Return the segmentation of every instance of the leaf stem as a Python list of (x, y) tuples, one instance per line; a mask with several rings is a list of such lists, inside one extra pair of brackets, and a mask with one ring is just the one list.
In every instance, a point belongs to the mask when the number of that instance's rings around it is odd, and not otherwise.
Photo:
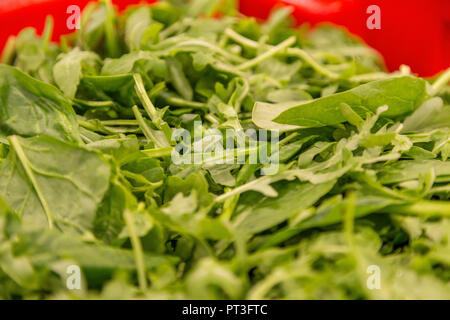
[(49, 43), (50, 43), (53, 32), (54, 21), (53, 20), (52, 16), (49, 15), (46, 17), (44, 30), (42, 36), (42, 49), (45, 51), (47, 48)]
[(252, 40), (245, 37), (240, 34), (229, 28), (228, 27), (225, 31), (225, 35), (239, 44), (243, 46), (245, 46), (249, 48), (257, 49), (260, 45), (258, 42)]
[(437, 201), (429, 200), (423, 200), (413, 204), (409, 204), (400, 206), (390, 207), (389, 211), (393, 213), (405, 214), (409, 214), (423, 216), (437, 215), (444, 216), (450, 216), (450, 203), (448, 202)]
[(120, 52), (119, 46), (117, 40), (115, 26), (115, 16), (114, 9), (112, 5), (111, 0), (103, 0), (105, 5), (106, 13), (105, 28), (106, 44), (109, 56), (114, 58), (119, 56)]
[(237, 67), (238, 70), (246, 70), (251, 68), (263, 62), (273, 56), (293, 45), (296, 41), (296, 38), (293, 36), (278, 44), (278, 45), (273, 47), (261, 55), (253, 59), (242, 64)]
[(153, 158), (170, 157), (172, 155), (173, 149), (172, 147), (164, 147), (166, 148), (147, 149), (140, 151), (143, 153), (148, 156), (148, 157)]
[(145, 292), (147, 289), (147, 283), (146, 270), (143, 250), (141, 242), (137, 234), (135, 227), (135, 223), (134, 218), (132, 213), (128, 209), (124, 211), (124, 219), (128, 229), (135, 259), (138, 276), (138, 280), (141, 291)]
[[(240, 196), (241, 195), (237, 194), (233, 196), (233, 197), (225, 199), (223, 205), (223, 209), (222, 213), (220, 217), (223, 221), (230, 221), (239, 200)], [(229, 188), (225, 188), (225, 193), (229, 192), (233, 189)]]
[(159, 120), (158, 114), (156, 109), (147, 94), (143, 83), (142, 76), (139, 74), (134, 74), (133, 77), (135, 81), (135, 86), (136, 92), (145, 110), (150, 118), (153, 122)]
[(7, 64), (9, 64), (13, 62), (13, 58), (14, 58), (16, 44), (17, 38), (14, 36), (10, 36), (7, 41), (3, 50), (3, 52), (1, 56), (0, 63)]
[(305, 51), (299, 48), (290, 48), (287, 50), (287, 54), (297, 56), (304, 60), (307, 63), (314, 69), (319, 73), (329, 78), (334, 79), (338, 79), (339, 75), (333, 72), (328, 70), (323, 66), (317, 62)]
[(115, 103), (114, 101), (93, 101), (78, 99), (77, 98), (73, 99), (74, 102), (82, 105), (88, 107), (97, 108), (101, 108), (114, 107)]
[(186, 100), (181, 98), (168, 96), (167, 95), (163, 95), (163, 97), (166, 101), (171, 107), (183, 107), (195, 109), (204, 110), (208, 110), (208, 106), (204, 103)]
[[(305, 51), (299, 48), (289, 48), (286, 50), (287, 54), (297, 56), (301, 58), (318, 72), (325, 76), (330, 78), (335, 79), (339, 77), (339, 75), (333, 72), (328, 70), (313, 59), (312, 56)], [(231, 29), (226, 29), (225, 33), (229, 38), (242, 45), (251, 48), (256, 49), (260, 47), (259, 43), (243, 36)]]
[(139, 126), (139, 122), (137, 120), (127, 119), (119, 119), (117, 120), (107, 120), (101, 121), (102, 124), (106, 126)]
[(144, 108), (151, 120), (157, 128), (163, 131), (166, 137), (167, 141), (171, 141), (172, 132), (169, 126), (161, 117), (147, 94), (142, 78), (140, 74), (134, 74), (133, 77), (135, 81), (135, 90)]
[(221, 55), (227, 59), (231, 61), (233, 61), (237, 63), (241, 63), (245, 61), (246, 60), (242, 57), (237, 55), (232, 54), (217, 46), (202, 40), (187, 40), (176, 45), (174, 48), (180, 48), (186, 46), (199, 46), (207, 48), (216, 53)]
[(431, 87), (431, 93), (432, 95), (436, 95), (450, 80), (450, 68), (445, 71), (445, 72), (441, 74), (437, 80), (435, 81)]
[(143, 133), (148, 140), (153, 141), (158, 148), (163, 148), (167, 146), (167, 143), (163, 143), (165, 142), (159, 140), (158, 137), (155, 136), (150, 128), (145, 121), (137, 106), (132, 106), (132, 110), (141, 129)]

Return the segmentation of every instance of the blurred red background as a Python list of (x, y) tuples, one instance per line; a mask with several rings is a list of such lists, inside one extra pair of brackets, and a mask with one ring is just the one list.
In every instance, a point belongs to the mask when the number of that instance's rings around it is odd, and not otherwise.
[[(397, 69), (401, 63), (411, 66), (412, 70), (422, 76), (432, 76), (450, 66), (450, 0), (295, 0), (240, 0), (240, 9), (244, 14), (264, 19), (275, 5), (289, 5), (294, 7), (294, 16), (298, 23), (308, 22), (312, 25), (326, 21), (347, 27), (352, 32), (363, 38), (367, 43), (381, 52), (385, 59), (388, 69), (392, 71)], [(75, 4), (83, 8), (89, 0), (0, 0), (0, 49), (10, 35), (16, 35), (23, 27), (34, 26), (40, 33), (43, 28), (45, 17), (50, 14), (54, 17), (55, 23), (54, 41), (58, 40), (60, 35), (71, 32), (66, 28), (66, 20), (68, 16), (66, 10), (69, 5)], [(381, 30), (371, 30), (367, 28), (366, 22), (370, 15), (366, 11), (369, 5), (377, 5), (381, 10)], [(114, 2), (122, 11), (127, 5), (143, 2), (142, 0), (115, 0)]]

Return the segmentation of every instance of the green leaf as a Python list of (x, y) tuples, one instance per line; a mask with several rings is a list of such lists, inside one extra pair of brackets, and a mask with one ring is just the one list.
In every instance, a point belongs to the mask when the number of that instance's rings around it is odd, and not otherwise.
[(174, 86), (178, 93), (185, 99), (189, 101), (193, 99), (193, 90), (189, 82), (184, 73), (182, 65), (177, 59), (173, 58), (167, 58), (167, 67), (169, 71), (171, 82)]
[(403, 160), (381, 167), (378, 173), (378, 178), (381, 183), (386, 184), (398, 183), (401, 182), (415, 180), (422, 176), (426, 175), (430, 168), (433, 168), (438, 181), (445, 182), (450, 181), (450, 162), (446, 161), (432, 160)]
[(442, 99), (438, 97), (435, 97), (426, 101), (411, 115), (405, 119), (404, 123), (403, 132), (422, 132), (427, 130), (431, 130), (437, 128), (449, 127), (450, 119), (450, 106), (444, 106)]
[(112, 155), (120, 166), (131, 162), (137, 159), (140, 155), (139, 150), (139, 143), (138, 139), (134, 136), (129, 135), (125, 138), (109, 139), (104, 139), (88, 144), (89, 148), (100, 151), (105, 154), (109, 154)]
[[(154, 79), (157, 78), (165, 80), (168, 76), (168, 71), (165, 62), (157, 57), (146, 51), (136, 51), (124, 55), (117, 59), (106, 59), (101, 72), (101, 76), (109, 76), (126, 77), (126, 75), (137, 72), (144, 72)], [(118, 90), (123, 84), (115, 88), (111, 88), (110, 90)]]
[(271, 197), (262, 197), (261, 195), (253, 193), (242, 196), (240, 203), (246, 205), (243, 210), (233, 223), (237, 231), (243, 234), (250, 235), (266, 230), (279, 224), (302, 211), (304, 209), (314, 204), (323, 196), (330, 191), (336, 181), (332, 181), (321, 184), (314, 185), (309, 183), (299, 183), (297, 180), (292, 182), (278, 182), (275, 187), (279, 195), (275, 198)]
[(151, 22), (151, 16), (150, 11), (148, 7), (141, 7), (131, 14), (128, 18), (126, 22), (125, 31), (125, 40), (130, 50), (140, 49), (141, 44), (141, 40), (146, 29), (150, 26)]
[(15, 68), (4, 65), (0, 65), (0, 136), (4, 137), (15, 134), (25, 137), (29, 137), (39, 135), (46, 135), (68, 141), (76, 142), (80, 141), (77, 122), (70, 101), (62, 95), (60, 91), (54, 87), (50, 85), (34, 79)]
[(95, 70), (100, 58), (95, 53), (86, 51), (80, 51), (77, 47), (71, 51), (58, 57), (58, 61), (53, 68), (53, 76), (57, 85), (64, 93), (68, 97), (73, 99), (77, 91), (81, 79), (83, 75), (83, 69), (89, 68)]
[[(388, 109), (383, 115), (387, 117), (392, 118), (410, 113), (416, 109), (425, 100), (426, 92), (425, 81), (421, 79), (409, 77), (400, 77), (389, 79), (376, 81), (368, 83), (347, 91), (320, 98), (310, 102), (305, 102), (295, 106), (272, 106), (273, 111), (269, 111), (272, 118), (263, 117), (267, 120), (273, 121), (277, 124), (288, 125), (294, 128), (301, 128), (316, 127), (339, 124), (346, 120), (340, 110), (340, 104), (345, 103), (348, 105), (358, 114), (363, 115), (367, 112), (375, 113), (380, 106), (388, 105)], [(253, 115), (266, 112), (271, 106), (257, 102)], [(274, 113), (278, 113), (277, 115), (273, 117)]]
[(24, 139), (12, 135), (10, 142), (12, 149), (6, 160), (2, 164), (0, 171), (0, 196), (4, 198), (11, 208), (19, 214), (26, 225), (36, 227), (55, 226), (60, 229), (75, 232), (83, 232), (90, 230), (98, 207), (107, 189), (110, 175), (110, 166), (99, 153), (46, 136)]
[(167, 186), (165, 194), (165, 200), (172, 200), (177, 194), (182, 193), (187, 196), (194, 190), (197, 192), (198, 202), (199, 206), (204, 207), (208, 206), (212, 201), (212, 195), (208, 191), (208, 184), (202, 173), (195, 173), (190, 174), (186, 179), (182, 179), (178, 177), (174, 176), (169, 177), (167, 182)]

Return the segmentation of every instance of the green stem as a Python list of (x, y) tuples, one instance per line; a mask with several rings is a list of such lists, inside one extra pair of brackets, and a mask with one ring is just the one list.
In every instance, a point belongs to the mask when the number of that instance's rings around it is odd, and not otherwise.
[[(220, 217), (223, 221), (230, 221), (239, 200), (240, 196), (239, 194), (238, 194), (234, 196), (225, 200), (223, 204), (223, 209), (222, 213)], [(233, 189), (229, 188), (225, 188), (225, 193), (230, 191)]]
[[(234, 106), (234, 108), (237, 114), (239, 114), (241, 110), (241, 107), (242, 103), (249, 93), (250, 91), (250, 87), (248, 81), (247, 81), (243, 78), (239, 79), (241, 80), (243, 85), (243, 89), (242, 93), (238, 97), (234, 99), (235, 100), (233, 104)], [(231, 99), (230, 97), (230, 102), (232, 101), (234, 97), (234, 94)]]
[(256, 49), (261, 45), (257, 42), (252, 40), (245, 37), (240, 34), (229, 28), (228, 27), (225, 31), (225, 35), (226, 35), (231, 39), (241, 45), (250, 48)]
[(165, 39), (175, 34), (182, 32), (190, 26), (194, 20), (191, 18), (186, 18), (182, 20), (174, 23), (165, 29), (160, 32), (160, 37), (161, 39)]
[(137, 106), (133, 106), (132, 109), (140, 128), (147, 139), (154, 142), (157, 148), (163, 148), (167, 146), (168, 145), (165, 141), (161, 141), (155, 136), (150, 128), (145, 121)]
[[(236, 194), (231, 197), (224, 200), (223, 211), (221, 217), (222, 221), (230, 221), (235, 210), (238, 202), (240, 198), (240, 194)], [(242, 167), (239, 172), (236, 179), (236, 186), (240, 186), (248, 181), (256, 170), (259, 165), (245, 163)], [(225, 188), (225, 193), (231, 192), (233, 189), (229, 188)]]
[(192, 109), (207, 110), (208, 108), (205, 103), (195, 102), (196, 101), (191, 101), (176, 97), (164, 96), (163, 96), (167, 103), (172, 107), (187, 107)]
[(53, 24), (53, 19), (51, 16), (47, 16), (46, 18), (44, 30), (42, 36), (42, 49), (45, 51), (47, 48), (49, 43), (50, 43), (53, 32), (53, 28), (54, 22)]
[(136, 120), (131, 120), (125, 119), (121, 120), (119, 119), (117, 120), (107, 120), (101, 121), (102, 124), (106, 126), (139, 126), (139, 122)]
[(157, 110), (151, 101), (145, 89), (144, 84), (142, 78), (140, 74), (134, 74), (133, 77), (135, 81), (135, 90), (145, 110), (153, 123), (158, 129), (162, 130), (168, 142), (170, 142), (172, 138), (172, 131), (168, 124), (161, 118)]
[(141, 242), (137, 234), (135, 227), (135, 223), (133, 215), (129, 210), (125, 210), (124, 215), (124, 219), (128, 229), (135, 259), (138, 276), (138, 280), (141, 291), (145, 292), (147, 289), (147, 283), (146, 270), (143, 250)]
[(139, 74), (135, 74), (133, 75), (135, 82), (135, 86), (136, 92), (145, 110), (152, 121), (152, 122), (156, 122), (159, 118), (158, 113), (156, 109), (147, 94), (143, 83), (142, 76)]
[(207, 114), (205, 117), (205, 119), (212, 123), (213, 124), (218, 124), (216, 125), (220, 124), (220, 121), (212, 114)]
[(115, 16), (114, 9), (112, 5), (111, 0), (103, 0), (106, 10), (105, 32), (106, 40), (106, 45), (108, 52), (109, 56), (114, 58), (120, 56), (120, 51), (119, 46), (117, 41), (117, 37), (115, 27)]
[(150, 149), (142, 150), (141, 152), (148, 156), (148, 157), (153, 158), (169, 157), (172, 155), (173, 149), (172, 147), (166, 147), (164, 148)]
[(163, 181), (161, 181), (154, 183), (150, 181), (146, 178), (143, 175), (134, 173), (126, 170), (122, 170), (120, 171), (123, 176), (129, 179), (133, 180), (138, 183), (144, 184), (153, 188), (157, 188), (161, 186), (163, 183)]
[(217, 46), (202, 40), (189, 40), (180, 43), (175, 46), (174, 48), (179, 48), (187, 46), (198, 46), (207, 48), (216, 53), (221, 55), (227, 59), (231, 61), (233, 61), (237, 63), (242, 63), (246, 60), (240, 56), (232, 54)]
[[(335, 73), (328, 70), (313, 59), (310, 54), (303, 50), (299, 48), (288, 48), (287, 51), (288, 54), (298, 56), (301, 58), (318, 72), (330, 78), (335, 79), (339, 77), (339, 75)], [(259, 48), (261, 45), (257, 42), (247, 38), (237, 33), (231, 29), (226, 29), (225, 33), (228, 37), (243, 46), (255, 49)], [(268, 46), (271, 47), (273, 50), (273, 46)]]
[(93, 101), (78, 99), (74, 99), (73, 101), (79, 104), (81, 104), (88, 107), (97, 108), (101, 108), (112, 107), (116, 104), (112, 101)]
[(450, 185), (446, 185), (444, 186), (431, 188), (427, 193), (428, 195), (443, 192), (450, 193)]
[(298, 135), (299, 137), (299, 133), (295, 132), (287, 136), (279, 142), (279, 146), (281, 146), (285, 145), (293, 139), (297, 137)]
[(304, 60), (307, 63), (314, 69), (319, 73), (329, 78), (334, 79), (338, 78), (340, 76), (339, 75), (335, 73), (328, 70), (317, 62), (305, 51), (299, 48), (290, 48), (287, 50), (287, 54), (297, 56)]
[(17, 38), (14, 36), (10, 36), (7, 41), (3, 50), (3, 52), (1, 56), (0, 63), (7, 64), (11, 64), (13, 61), (14, 56), (15, 52), (16, 42)]
[(450, 80), (450, 68), (445, 71), (445, 72), (441, 74), (437, 80), (435, 81), (431, 87), (431, 93), (432, 95), (436, 95), (443, 87), (447, 85), (447, 84)]
[(77, 46), (82, 47), (83, 47), (83, 40), (82, 38), (85, 33), (85, 30), (87, 25), (90, 21), (92, 14), (95, 10), (97, 7), (97, 3), (95, 2), (89, 2), (85, 7), (83, 10), (83, 14), (81, 16), (80, 30), (79, 31), (75, 33)]
[(273, 47), (261, 55), (253, 59), (242, 64), (237, 67), (238, 70), (247, 70), (263, 62), (273, 56), (276, 55), (291, 46), (296, 42), (296, 38), (293, 36), (286, 40), (276, 46)]
[(86, 129), (90, 130), (94, 132), (98, 132), (106, 135), (111, 134), (111, 131), (108, 131), (106, 127), (104, 129), (97, 126), (89, 122), (84, 120), (78, 119), (77, 121), (79, 126)]
[(446, 202), (429, 200), (423, 200), (413, 204), (391, 207), (388, 210), (393, 213), (405, 214), (409, 214), (423, 216), (438, 215), (450, 217), (450, 202)]
[(71, 50), (70, 45), (69, 37), (66, 35), (64, 35), (60, 37), (60, 43), (61, 49), (63, 53), (67, 53)]

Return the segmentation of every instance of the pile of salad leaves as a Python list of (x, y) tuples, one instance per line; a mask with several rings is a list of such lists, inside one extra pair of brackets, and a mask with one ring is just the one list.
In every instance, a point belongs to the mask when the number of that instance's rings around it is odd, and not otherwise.
[[(197, 0), (193, 1), (167, 1), (130, 7), (120, 16), (108, 0), (90, 4), (83, 12), (80, 31), (62, 38), (59, 45), (50, 42), (53, 22), (49, 19), (41, 37), (31, 28), (10, 39), (2, 56), (0, 74), (0, 299), (450, 299), (450, 261), (450, 70), (429, 81), (414, 76), (406, 65), (397, 72), (386, 73), (379, 54), (342, 29), (326, 25), (310, 30), (306, 24), (295, 28), (289, 7), (274, 11), (268, 20), (263, 23), (239, 14), (233, 1)], [(265, 164), (208, 163), (176, 165), (170, 160), (174, 145), (170, 135), (178, 128), (194, 131), (194, 121), (202, 121), (203, 129), (238, 130), (256, 129), (279, 130), (279, 169), (276, 175), (264, 175)], [(66, 284), (68, 266), (79, 266), (83, 275), (81, 288), (72, 290)], [(380, 276), (380, 287), (374, 288), (368, 284), (374, 265)], [(210, 137), (199, 142), (208, 145)]]

